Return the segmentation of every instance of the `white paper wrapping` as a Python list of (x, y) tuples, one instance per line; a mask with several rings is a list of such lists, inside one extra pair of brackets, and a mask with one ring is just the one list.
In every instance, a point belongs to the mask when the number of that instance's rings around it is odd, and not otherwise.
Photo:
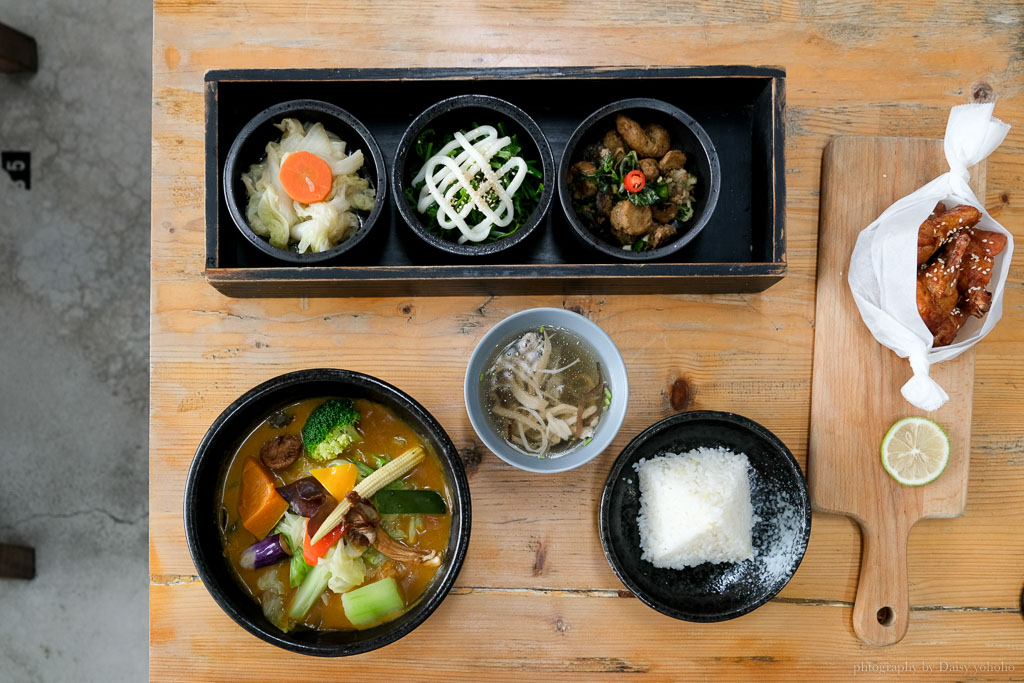
[[(1011, 127), (993, 117), (993, 103), (956, 105), (951, 109), (945, 134), (944, 151), (950, 171), (894, 203), (860, 233), (851, 257), (848, 282), (862, 318), (876, 340), (910, 362), (914, 375), (901, 389), (902, 395), (915, 406), (926, 411), (936, 410), (948, 400), (948, 394), (928, 375), (931, 364), (954, 358), (981, 340), (1001, 318), (1003, 293), (1013, 251), (1013, 236), (990, 216), (968, 185), (970, 167), (983, 160), (999, 146)], [(993, 293), (991, 308), (982, 319), (969, 317), (952, 344), (932, 349), (933, 337), (918, 312), (916, 303), (917, 241), (919, 228), (940, 200), (949, 208), (959, 204), (971, 204), (983, 212), (978, 228), (1007, 235), (1007, 247), (994, 259), (993, 276), (988, 289)]]

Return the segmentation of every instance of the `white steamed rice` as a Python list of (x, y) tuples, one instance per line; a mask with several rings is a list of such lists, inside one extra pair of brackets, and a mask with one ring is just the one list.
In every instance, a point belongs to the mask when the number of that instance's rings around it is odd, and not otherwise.
[(737, 454), (723, 448), (708, 448), (700, 447), (683, 454), (667, 453), (649, 460), (643, 459), (633, 466), (638, 473), (641, 497), (638, 521), (643, 559), (660, 568), (682, 569), (707, 562), (714, 563), (739, 562), (753, 558), (752, 537), (753, 515), (748, 477), (749, 461), (745, 454)]

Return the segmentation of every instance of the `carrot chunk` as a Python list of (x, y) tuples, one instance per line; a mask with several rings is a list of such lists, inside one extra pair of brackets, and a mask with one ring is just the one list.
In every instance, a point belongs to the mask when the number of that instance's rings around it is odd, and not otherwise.
[(333, 178), (330, 166), (319, 156), (310, 152), (300, 151), (288, 155), (281, 166), (279, 176), (280, 181), (287, 194), (294, 200), (306, 204), (313, 204), (324, 200), (330, 194)]
[(239, 516), (244, 527), (258, 538), (264, 538), (274, 527), (289, 507), (288, 502), (276, 491), (275, 482), (268, 469), (254, 458), (249, 458), (244, 462), (238, 508)]

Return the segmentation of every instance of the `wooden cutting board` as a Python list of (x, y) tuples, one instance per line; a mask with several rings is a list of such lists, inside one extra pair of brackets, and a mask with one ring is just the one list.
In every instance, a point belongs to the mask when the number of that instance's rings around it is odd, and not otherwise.
[[(900, 388), (912, 375), (908, 362), (875, 341), (861, 319), (847, 282), (849, 261), (858, 233), (896, 200), (948, 170), (940, 140), (870, 137), (839, 137), (830, 142), (823, 155), (818, 246), (817, 291), (808, 469), (811, 502), (815, 510), (848, 515), (859, 523), (862, 539), (862, 560), (853, 618), (854, 630), (863, 641), (873, 645), (891, 645), (903, 639), (909, 620), (907, 545), (910, 528), (922, 517), (956, 517), (964, 511), (968, 478), (974, 363), (974, 350), (932, 367), (931, 375), (951, 397), (941, 409), (928, 414), (912, 406), (900, 395)], [(897, 419), (914, 415), (927, 416), (942, 425), (951, 439), (951, 459), (945, 471), (935, 482), (919, 487), (900, 486), (886, 473), (880, 461), (880, 441)], [(970, 187), (984, 197), (984, 167), (981, 163), (972, 170)]]

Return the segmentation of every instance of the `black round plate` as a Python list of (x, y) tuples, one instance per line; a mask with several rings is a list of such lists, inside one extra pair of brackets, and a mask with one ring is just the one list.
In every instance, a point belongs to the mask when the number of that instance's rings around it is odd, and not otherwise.
[[(235, 224), (246, 239), (259, 250), (279, 260), (297, 264), (318, 264), (337, 257), (352, 249), (364, 239), (376, 223), (387, 201), (387, 176), (383, 157), (373, 136), (362, 123), (348, 112), (330, 103), (317, 100), (293, 100), (276, 104), (264, 110), (251, 119), (239, 132), (228, 151), (223, 170), (223, 189), (228, 210)], [(281, 139), (282, 132), (273, 125), (286, 118), (296, 118), (302, 123), (321, 123), (326, 130), (345, 141), (347, 151), (363, 150), (364, 164), (359, 173), (376, 191), (374, 206), (367, 216), (360, 218), (360, 226), (350, 237), (327, 251), (299, 253), (293, 249), (279, 249), (271, 245), (268, 240), (254, 233), (246, 219), (248, 195), (241, 177), (251, 165), (264, 159), (267, 143)]]
[[(186, 539), (194, 564), (205, 587), (227, 615), (252, 634), (273, 645), (302, 654), (329, 657), (353, 655), (380, 648), (410, 633), (438, 607), (450, 590), (462, 566), (469, 541), (471, 521), (471, 503), (466, 473), (455, 447), (439, 423), (414, 399), (386, 382), (361, 373), (337, 369), (312, 369), (285, 374), (267, 381), (245, 393), (221, 413), (201, 441), (187, 476), (184, 495), (184, 516)], [(241, 585), (224, 555), (217, 523), (217, 492), (232, 454), (257, 424), (278, 409), (303, 399), (322, 396), (365, 398), (386, 406), (415, 430), (424, 441), (432, 445), (446, 475), (453, 499), (449, 546), (442, 563), (420, 600), (396, 619), (370, 629), (355, 631), (329, 631), (295, 630), (284, 634), (266, 619), (257, 603)]]
[[(648, 428), (629, 443), (612, 467), (603, 490), (600, 506), (600, 535), (606, 557), (621, 582), (649, 606), (669, 616), (693, 622), (711, 622), (731, 619), (748, 613), (771, 599), (787, 584), (802, 560), (810, 534), (811, 512), (804, 475), (789, 450), (773, 433), (750, 419), (730, 413), (711, 411), (696, 411), (674, 415)], [(683, 570), (661, 569), (642, 559), (637, 518), (640, 507), (639, 478), (633, 467), (641, 458), (650, 459), (668, 452), (683, 453), (699, 447), (721, 447), (747, 455), (750, 463), (751, 499), (755, 520), (752, 540), (757, 552), (756, 558), (741, 563), (703, 564)], [(782, 514), (787, 507), (792, 511), (788, 518)]]
[[(560, 202), (570, 226), (579, 239), (595, 250), (619, 259), (635, 261), (647, 261), (662, 258), (677, 251), (690, 242), (702, 231), (712, 216), (719, 197), (721, 179), (720, 162), (713, 142), (703, 128), (690, 116), (677, 107), (657, 99), (645, 98), (632, 98), (611, 103), (597, 110), (580, 124), (569, 139), (563, 151), (558, 171), (558, 185)], [(668, 129), (672, 142), (672, 149), (681, 149), (687, 157), (686, 169), (697, 177), (697, 184), (694, 189), (693, 217), (685, 223), (675, 222), (678, 232), (674, 240), (658, 248), (641, 252), (625, 250), (595, 234), (579, 217), (573, 207), (567, 180), (569, 168), (577, 159), (577, 150), (601, 139), (607, 131), (615, 128), (617, 114), (624, 114), (644, 125), (655, 122)]]

